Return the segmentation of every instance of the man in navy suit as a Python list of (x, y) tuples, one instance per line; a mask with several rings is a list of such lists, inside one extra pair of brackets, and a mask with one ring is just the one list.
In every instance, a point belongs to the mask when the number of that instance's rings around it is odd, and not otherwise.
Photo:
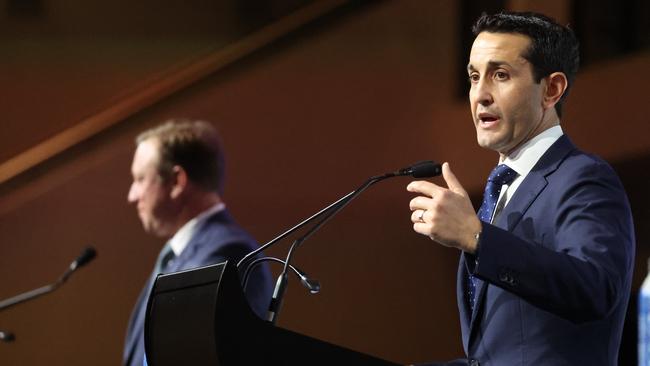
[(560, 121), (563, 103), (578, 67), (578, 42), (571, 30), (542, 15), (530, 13), (502, 13), (481, 16), (473, 27), (475, 37), (467, 67), (470, 85), (469, 100), (479, 146), (499, 152), (499, 172), (491, 177), (478, 218), (467, 194), (447, 163), (443, 164), (443, 175), (447, 188), (423, 180), (410, 183), (407, 189), (418, 194), (410, 203), (414, 230), (441, 244), (461, 250), (457, 292), (463, 347), (467, 358), (453, 363), (475, 365), (616, 365), (626, 308), (629, 300), (635, 245), (630, 207), (621, 183), (609, 165), (600, 159), (578, 150), (562, 130)]
[[(172, 120), (139, 135), (136, 140), (137, 146), (132, 165), (133, 182), (128, 193), (128, 201), (136, 205), (139, 217), (146, 232), (168, 240), (161, 252), (151, 275), (141, 293), (132, 314), (128, 327), (122, 363), (127, 366), (144, 365), (144, 314), (150, 290), (157, 274), (179, 271), (222, 262), (228, 260), (236, 263), (247, 253), (257, 248), (256, 242), (242, 229), (237, 225), (227, 211), (221, 195), (223, 183), (224, 161), (218, 134), (212, 125), (204, 121)], [(251, 274), (246, 293), (250, 306), (261, 318), (269, 306), (272, 288), (270, 273), (265, 266)]]

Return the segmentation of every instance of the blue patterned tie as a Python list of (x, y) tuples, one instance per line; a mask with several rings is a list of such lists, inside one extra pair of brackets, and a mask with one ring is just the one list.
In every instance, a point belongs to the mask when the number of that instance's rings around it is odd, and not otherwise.
[[(500, 164), (490, 174), (485, 190), (482, 204), (478, 212), (478, 216), (480, 220), (487, 223), (491, 223), (492, 219), (501, 190), (502, 186), (506, 184), (511, 184), (517, 176), (516, 172), (505, 164)], [(470, 309), (473, 311), (475, 303), (476, 289), (476, 279), (473, 275), (469, 274), (468, 286), (467, 287)]]
[(170, 263), (175, 257), (175, 253), (173, 251), (169, 242), (167, 242), (163, 247), (160, 252), (157, 259), (154, 267), (153, 274), (154, 278), (160, 273), (164, 271)]

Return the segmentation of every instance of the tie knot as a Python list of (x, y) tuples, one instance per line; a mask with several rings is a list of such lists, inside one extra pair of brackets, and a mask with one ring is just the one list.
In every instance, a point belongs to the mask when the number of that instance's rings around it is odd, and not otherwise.
[(154, 267), (154, 274), (160, 273), (166, 269), (166, 268), (173, 259), (175, 259), (175, 254), (172, 249), (169, 242), (165, 244), (165, 245), (160, 252)]
[(495, 183), (499, 185), (510, 184), (517, 177), (517, 173), (511, 168), (504, 164), (500, 164), (492, 171), (488, 179), (489, 182)]
[(170, 250), (164, 254), (161, 259), (161, 267), (162, 269), (166, 268), (169, 263), (176, 257), (174, 252), (172, 251), (174, 250)]

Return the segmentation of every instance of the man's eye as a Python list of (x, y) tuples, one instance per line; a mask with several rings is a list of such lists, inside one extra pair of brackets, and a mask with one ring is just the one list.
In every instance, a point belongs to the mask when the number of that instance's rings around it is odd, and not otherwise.
[(468, 76), (468, 80), (470, 83), (474, 83), (479, 81), (479, 75), (474, 73), (475, 74), (471, 74)]
[(508, 78), (508, 77), (507, 73), (499, 71), (495, 73), (495, 78), (499, 80), (504, 80)]

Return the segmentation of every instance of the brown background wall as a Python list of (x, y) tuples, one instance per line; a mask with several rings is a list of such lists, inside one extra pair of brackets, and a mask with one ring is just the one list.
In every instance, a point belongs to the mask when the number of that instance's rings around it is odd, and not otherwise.
[[(473, 197), (480, 196), (484, 179), (498, 157), (477, 147), (466, 100), (457, 98), (457, 5), (454, 1), (428, 2), (414, 0), (372, 3), (329, 16), (178, 93), (0, 187), (0, 299), (54, 280), (85, 245), (92, 244), (100, 252), (97, 260), (52, 295), (0, 312), (0, 328), (14, 331), (19, 339), (14, 344), (0, 344), (1, 365), (118, 365), (128, 315), (162, 243), (143, 234), (134, 209), (126, 203), (133, 138), (141, 130), (175, 115), (213, 120), (222, 133), (228, 158), (227, 205), (241, 224), (263, 243), (353, 189), (368, 177), (425, 159), (447, 161)], [(302, 247), (295, 258), (296, 264), (323, 283), (320, 295), (311, 296), (293, 280), (278, 325), (400, 363), (453, 358), (461, 354), (454, 285), (458, 253), (411, 232), (405, 179), (393, 179), (370, 189)], [(647, 172), (650, 141), (641, 131), (647, 131), (647, 93), (635, 86), (648, 85), (648, 73), (639, 72), (650, 59), (646, 52), (583, 69), (569, 100), (562, 126), (579, 146), (603, 156), (619, 168), (633, 199), (638, 226), (647, 227)], [(640, 229), (638, 263), (644, 263), (649, 253), (642, 245), (650, 235)], [(47, 110), (49, 100), (36, 98), (36, 102), (22, 107)], [(32, 130), (48, 125), (47, 118), (27, 121)], [(644, 264), (637, 269), (635, 289), (645, 273)], [(285, 247), (271, 249), (268, 254), (283, 255)]]

